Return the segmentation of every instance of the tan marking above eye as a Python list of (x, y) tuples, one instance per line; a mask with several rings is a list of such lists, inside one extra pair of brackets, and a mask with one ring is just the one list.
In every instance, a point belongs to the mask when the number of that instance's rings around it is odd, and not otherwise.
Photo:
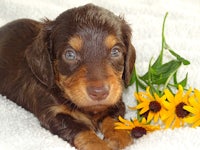
[(81, 37), (77, 35), (74, 35), (76, 36), (71, 37), (68, 43), (74, 50), (80, 51), (83, 45), (83, 41)]
[(106, 45), (108, 49), (110, 49), (118, 43), (118, 42), (117, 38), (113, 35), (108, 35), (105, 39), (105, 45)]

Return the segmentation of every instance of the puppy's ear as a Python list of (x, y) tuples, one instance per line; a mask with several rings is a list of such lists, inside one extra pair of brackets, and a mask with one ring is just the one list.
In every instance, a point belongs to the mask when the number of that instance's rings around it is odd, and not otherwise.
[(51, 45), (50, 42), (51, 42), (49, 36), (50, 36), (51, 28), (49, 24), (48, 23), (50, 22), (45, 22), (47, 23), (44, 23), (38, 35), (35, 39), (32, 44), (26, 51), (26, 58), (29, 66), (32, 72), (39, 81), (43, 84), (49, 87), (53, 86), (54, 76), (53, 68), (51, 60), (50, 51), (51, 47), (49, 46)]
[(123, 75), (123, 79), (125, 84), (125, 88), (126, 87), (129, 85), (131, 77), (134, 67), (136, 57), (135, 50), (134, 46), (131, 43), (131, 35), (132, 37), (131, 29), (127, 23), (123, 20), (122, 30), (124, 43), (126, 47), (127, 52), (126, 53), (125, 59), (125, 63)]

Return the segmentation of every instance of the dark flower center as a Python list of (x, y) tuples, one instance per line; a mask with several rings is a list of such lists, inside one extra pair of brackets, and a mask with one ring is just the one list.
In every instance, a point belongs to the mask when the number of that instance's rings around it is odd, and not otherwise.
[(180, 103), (176, 106), (176, 111), (175, 111), (177, 116), (180, 118), (183, 118), (187, 116), (188, 114), (189, 116), (189, 112), (183, 109), (183, 106), (187, 105), (183, 102), (182, 102)]
[(143, 135), (147, 133), (146, 129), (142, 127), (136, 127), (134, 128), (133, 128), (131, 132), (131, 136), (134, 138), (139, 138), (143, 136)]
[(161, 106), (159, 102), (155, 101), (151, 101), (149, 105), (149, 110), (155, 113), (161, 110)]

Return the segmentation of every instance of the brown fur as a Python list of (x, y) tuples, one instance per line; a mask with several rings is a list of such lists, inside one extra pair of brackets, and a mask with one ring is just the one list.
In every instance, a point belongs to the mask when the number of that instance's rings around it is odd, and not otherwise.
[[(38, 118), (42, 126), (63, 139), (67, 141), (78, 149), (85, 150), (102, 149), (106, 150), (113, 149), (120, 149), (130, 144), (132, 140), (127, 132), (123, 131), (114, 130), (114, 123), (119, 115), (123, 116), (125, 112), (125, 107), (122, 101), (122, 93), (124, 86), (128, 86), (135, 61), (135, 50), (131, 43), (131, 30), (123, 18), (116, 16), (109, 11), (100, 7), (89, 4), (84, 6), (67, 10), (52, 21), (48, 20), (41, 22), (28, 19), (17, 20), (7, 24), (0, 29), (0, 93), (7, 96), (10, 99), (31, 112)], [(101, 131), (104, 136), (103, 140), (97, 137), (95, 131)]]

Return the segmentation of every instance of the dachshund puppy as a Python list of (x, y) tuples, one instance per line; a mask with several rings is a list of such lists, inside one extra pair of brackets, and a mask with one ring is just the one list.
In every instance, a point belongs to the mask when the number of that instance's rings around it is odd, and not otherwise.
[[(116, 16), (106, 9), (90, 4), (76, 8), (70, 9), (61, 14), (54, 21), (46, 20), (39, 22), (28, 19), (17, 20), (7, 24), (0, 29), (0, 93), (16, 103), (34, 114), (39, 120), (42, 126), (54, 134), (69, 142), (73, 146), (81, 150), (116, 150), (121, 149), (132, 143), (130, 135), (125, 131), (114, 129), (114, 125), (119, 115), (123, 116), (125, 112), (125, 106), (122, 100), (122, 92), (124, 87), (128, 86), (135, 60), (135, 50), (131, 43), (131, 30), (123, 18)], [(95, 132), (100, 132), (104, 135), (104, 139), (100, 139)]]

